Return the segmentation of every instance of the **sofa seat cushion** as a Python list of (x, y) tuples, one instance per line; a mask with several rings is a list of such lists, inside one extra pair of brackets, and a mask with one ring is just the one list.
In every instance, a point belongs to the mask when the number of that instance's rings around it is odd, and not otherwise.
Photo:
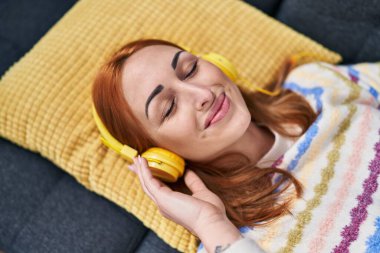
[(151, 252), (172, 253), (179, 252), (163, 242), (152, 232), (145, 227), (136, 217), (114, 204), (81, 186), (75, 179), (63, 171), (56, 168), (54, 164), (38, 155), (17, 146), (10, 142), (0, 138), (0, 196), (2, 196), (0, 203), (0, 248), (6, 252), (22, 253), (27, 252), (76, 252), (80, 253), (87, 252), (95, 253), (112, 252)]
[(283, 0), (276, 14), (276, 18), (300, 32), (319, 42), (325, 46), (340, 53), (343, 58), (343, 63), (372, 62), (379, 61), (380, 57), (380, 1), (364, 0), (365, 1), (356, 0), (350, 1), (328, 0), (315, 1), (311, 0)]

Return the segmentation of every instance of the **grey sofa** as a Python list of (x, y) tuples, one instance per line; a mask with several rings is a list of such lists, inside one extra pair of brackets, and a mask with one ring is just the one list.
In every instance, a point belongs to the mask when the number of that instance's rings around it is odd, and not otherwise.
[[(141, 253), (156, 252), (178, 252), (165, 243), (133, 216), (119, 207), (79, 185), (73, 178), (39, 155), (23, 149), (7, 140), (0, 138), (0, 251), (10, 252), (79, 252), (137, 252)], [(367, 61), (380, 61), (380, 1), (360, 0), (341, 1), (335, 0), (264, 0), (245, 1), (259, 8), (268, 14), (342, 55), (345, 63), (351, 63)], [(15, 62), (26, 53), (75, 2), (74, 0), (1, 0), (0, 5), (0, 76)]]

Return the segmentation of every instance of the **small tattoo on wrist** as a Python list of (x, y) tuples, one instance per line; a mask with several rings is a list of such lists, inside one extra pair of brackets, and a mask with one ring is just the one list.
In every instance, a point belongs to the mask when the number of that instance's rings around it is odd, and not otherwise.
[(227, 244), (224, 248), (220, 245), (216, 246), (215, 251), (215, 253), (220, 253), (224, 251), (231, 246), (229, 245), (231, 244)]

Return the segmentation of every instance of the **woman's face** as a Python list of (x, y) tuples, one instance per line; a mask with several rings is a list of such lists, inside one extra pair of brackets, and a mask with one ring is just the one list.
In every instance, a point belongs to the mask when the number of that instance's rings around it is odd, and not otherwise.
[(131, 107), (135, 115), (151, 136), (161, 147), (172, 151), (185, 158), (193, 161), (204, 162), (211, 160), (226, 152), (231, 151), (230, 149), (246, 131), (251, 121), (251, 116), (239, 89), (220, 69), (211, 63), (201, 59), (190, 53), (171, 46), (158, 45), (146, 47), (138, 51), (128, 58), (123, 67), (122, 80), (123, 91), (127, 102)]

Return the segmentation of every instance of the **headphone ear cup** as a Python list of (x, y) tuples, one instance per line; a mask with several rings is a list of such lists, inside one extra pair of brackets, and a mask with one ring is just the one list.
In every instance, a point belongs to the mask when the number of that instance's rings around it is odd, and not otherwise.
[(179, 177), (181, 177), (184, 173), (185, 166), (185, 162), (183, 158), (172, 152), (163, 148), (153, 147), (145, 151), (141, 156), (148, 160), (148, 164), (151, 169), (153, 176), (157, 177), (163, 181), (168, 182), (173, 182), (177, 181)]
[(223, 73), (227, 76), (234, 82), (236, 82), (238, 78), (238, 73), (235, 67), (234, 66), (228, 59), (221, 55), (216, 53), (209, 53), (205, 54), (200, 56), (200, 57), (205, 60), (215, 65), (220, 69), (221, 69)]

